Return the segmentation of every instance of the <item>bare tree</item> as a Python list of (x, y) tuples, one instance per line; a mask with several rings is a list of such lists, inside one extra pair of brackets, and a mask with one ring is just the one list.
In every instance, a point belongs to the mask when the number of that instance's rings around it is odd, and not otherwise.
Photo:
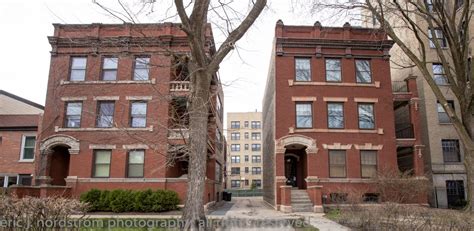
[[(376, 22), (397, 45), (394, 49), (399, 49), (408, 59), (409, 63), (397, 64), (398, 67), (407, 68), (418, 68), (426, 82), (449, 117), (464, 146), (465, 152), (464, 165), (467, 173), (468, 203), (466, 210), (473, 211), (474, 194), (473, 190), (474, 164), (474, 144), (471, 124), (473, 105), (473, 71), (471, 59), (471, 37), (469, 29), (473, 12), (473, 1), (469, 0), (459, 1), (429, 0), (340, 0), (336, 1), (318, 0), (313, 0), (311, 4), (313, 13), (322, 9), (333, 10), (343, 17), (357, 12), (358, 20)], [(444, 72), (441, 80), (449, 83), (447, 91), (439, 85), (440, 77), (431, 75), (431, 66), (434, 61), (440, 63)], [(460, 106), (460, 116), (455, 111), (449, 104), (447, 99), (450, 94), (454, 95)], [(436, 59), (432, 59), (434, 52)]]
[[(242, 38), (266, 6), (266, 0), (249, 1), (249, 12), (245, 15), (235, 10), (231, 6), (232, 0), (211, 2), (210, 0), (194, 1), (173, 0), (173, 4), (168, 5), (162, 1), (145, 1), (139, 11), (135, 12), (122, 1), (117, 0), (118, 10), (106, 7), (95, 1), (94, 2), (105, 10), (111, 15), (125, 22), (138, 22), (137, 14), (146, 10), (152, 11), (156, 8), (168, 7), (164, 18), (172, 18), (177, 16), (181, 22), (181, 28), (186, 34), (191, 51), (189, 55), (188, 67), (191, 92), (188, 101), (189, 133), (189, 140), (187, 149), (189, 160), (188, 182), (187, 193), (183, 217), (186, 222), (185, 230), (201, 230), (205, 228), (200, 226), (200, 222), (205, 221), (205, 217), (203, 201), (205, 189), (207, 150), (209, 102), (211, 82), (222, 61), (235, 47), (236, 42)], [(214, 54), (210, 54), (207, 34), (210, 23), (217, 25), (219, 30), (227, 36)], [(216, 23), (209, 19), (209, 13), (215, 14), (215, 20), (221, 20), (225, 23)], [(241, 19), (235, 21), (235, 17)]]

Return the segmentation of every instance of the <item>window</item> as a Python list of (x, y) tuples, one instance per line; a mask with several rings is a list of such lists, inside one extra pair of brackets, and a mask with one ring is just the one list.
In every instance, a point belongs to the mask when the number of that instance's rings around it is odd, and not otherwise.
[[(451, 121), (447, 113), (439, 102), (437, 104), (438, 117), (439, 123), (451, 123)], [(448, 100), (448, 104), (453, 110), (454, 112), (454, 101)]]
[(252, 167), (252, 175), (260, 175), (261, 173), (261, 167)]
[(240, 151), (240, 144), (231, 144), (231, 151), (236, 152)]
[(296, 103), (296, 127), (299, 128), (311, 128), (312, 126), (312, 104), (310, 103)]
[(249, 134), (250, 133), (246, 132), (244, 133), (245, 139), (249, 139)]
[(261, 122), (259, 121), (252, 121), (251, 124), (251, 128), (254, 129), (260, 129), (261, 127)]
[(117, 72), (118, 62), (118, 58), (107, 57), (109, 58), (103, 58), (102, 75), (102, 80), (116, 80), (117, 78)]
[(68, 102), (66, 105), (66, 111), (65, 122), (65, 126), (68, 128), (79, 128), (81, 125), (81, 118), (82, 106), (82, 102)]
[(149, 66), (150, 58), (148, 57), (137, 57), (136, 59), (135, 57), (134, 70), (134, 75), (133, 80), (148, 80), (149, 78)]
[[(436, 46), (434, 41), (432, 40), (434, 39), (438, 42), (441, 48), (446, 48), (447, 46), (447, 42), (446, 38), (445, 38), (442, 30), (440, 29), (432, 29), (428, 31), (428, 36), (430, 40), (430, 48), (435, 48)], [(436, 39), (435, 37), (436, 35)]]
[(433, 12), (434, 7), (433, 2), (433, 0), (427, 0), (426, 3), (426, 7), (428, 11), (429, 12)]
[(442, 8), (445, 0), (426, 0), (427, 4), (426, 3), (426, 7), (428, 11), (428, 12), (433, 13), (435, 11), (437, 11)]
[(310, 63), (311, 59), (309, 58), (295, 58), (295, 80), (298, 81), (311, 81), (311, 67)]
[(182, 96), (178, 97), (173, 97), (171, 103), (170, 107), (171, 111), (170, 113), (171, 115), (171, 120), (170, 120), (172, 129), (173, 128), (187, 128), (189, 125), (188, 101), (187, 97), (183, 97)]
[(32, 175), (30, 174), (19, 174), (18, 177), (18, 185), (31, 186), (32, 184)]
[(260, 151), (261, 149), (261, 144), (252, 144), (252, 151)]
[(241, 184), (240, 180), (231, 180), (231, 187), (234, 188), (240, 188), (240, 182)]
[(244, 156), (244, 161), (247, 162), (249, 161), (249, 156), (247, 155)]
[(249, 144), (245, 144), (244, 147), (245, 150), (249, 150)]
[(328, 128), (344, 128), (344, 118), (343, 103), (329, 103), (327, 104), (328, 110)]
[(145, 151), (143, 150), (133, 150), (128, 152), (128, 162), (127, 177), (134, 178), (139, 178), (144, 177), (144, 157)]
[(261, 163), (261, 156), (259, 155), (253, 155), (252, 158), (252, 163)]
[(240, 133), (231, 133), (231, 140), (240, 140)]
[(245, 173), (249, 173), (249, 167), (245, 167)]
[(254, 180), (252, 181), (252, 185), (257, 188), (261, 188), (262, 184), (261, 186), (261, 180), (257, 179), (259, 180)]
[(130, 123), (131, 127), (146, 127), (147, 104), (147, 102), (141, 101), (136, 101), (131, 103)]
[(361, 176), (364, 178), (368, 178), (375, 177), (377, 173), (377, 152), (375, 151), (369, 151), (365, 150), (360, 152), (361, 164)]
[(240, 129), (240, 121), (231, 121), (231, 129)]
[(444, 69), (441, 63), (433, 63), (432, 66), (433, 73), (433, 77), (437, 85), (445, 85), (449, 84), (449, 82), (446, 75), (444, 71)]
[(464, 3), (464, 0), (455, 0), (455, 8), (456, 10), (462, 7)]
[(349, 193), (330, 193), (329, 200), (330, 198), (330, 202), (335, 204), (342, 203), (346, 203), (348, 199), (347, 200), (348, 194)]
[(444, 162), (461, 162), (460, 149), (459, 145), (459, 141), (456, 139), (443, 139), (442, 142), (442, 146), (443, 156)]
[(85, 79), (87, 62), (87, 58), (85, 57), (72, 57), (71, 64), (70, 77), (70, 81), (84, 81)]
[(112, 101), (99, 101), (98, 104), (98, 114), (96, 122), (96, 126), (99, 127), (104, 128), (109, 127), (113, 127), (114, 119), (114, 104), (116, 104)]
[(330, 177), (341, 178), (347, 177), (346, 176), (346, 152), (343, 150), (329, 150), (329, 173)]
[(249, 121), (244, 121), (244, 127), (247, 128), (249, 127)]
[(34, 158), (34, 154), (36, 137), (34, 136), (23, 136), (22, 139), (22, 144), (20, 160), (33, 160)]
[(356, 68), (356, 82), (359, 83), (370, 83), (372, 82), (371, 73), (371, 69), (370, 60), (355, 60)]
[(249, 180), (245, 179), (247, 180), (244, 180), (245, 187), (246, 186), (250, 185), (249, 184)]
[(374, 129), (375, 127), (374, 107), (374, 105), (372, 104), (358, 104), (358, 112), (359, 128), (362, 129)]
[(326, 81), (331, 82), (340, 82), (342, 81), (341, 76), (341, 60), (339, 59), (326, 59)]
[(234, 175), (240, 175), (240, 167), (232, 167), (231, 170), (231, 174)]
[(110, 176), (111, 153), (111, 151), (109, 150), (95, 150), (94, 153), (93, 177), (105, 177), (105, 178)]
[(217, 183), (221, 183), (222, 181), (222, 168), (221, 164), (217, 163), (216, 162), (215, 169), (215, 178)]
[(446, 181), (446, 192), (447, 196), (448, 208), (457, 208), (463, 207), (466, 205), (464, 184), (462, 180), (450, 180)]
[(231, 163), (240, 163), (240, 156), (231, 156)]
[(255, 132), (257, 133), (253, 133), (251, 134), (252, 140), (261, 140), (261, 133), (259, 132)]

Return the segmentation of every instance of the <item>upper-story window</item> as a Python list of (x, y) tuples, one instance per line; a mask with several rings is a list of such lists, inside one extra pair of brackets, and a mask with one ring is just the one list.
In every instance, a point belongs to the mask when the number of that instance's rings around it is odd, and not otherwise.
[(342, 81), (341, 74), (341, 60), (339, 59), (326, 59), (326, 81), (331, 82), (340, 82)]
[(244, 133), (244, 138), (247, 139), (249, 139), (249, 133), (247, 132)]
[(147, 102), (141, 101), (140, 101), (136, 101), (131, 103), (130, 119), (130, 123), (131, 127), (146, 127), (147, 104)]
[(366, 178), (375, 177), (377, 173), (377, 151), (371, 150), (362, 150), (360, 151), (361, 165), (361, 177)]
[(252, 132), (251, 135), (251, 139), (254, 140), (261, 140), (261, 133), (259, 132)]
[(71, 64), (70, 77), (70, 81), (84, 81), (85, 79), (87, 62), (87, 58), (85, 57), (72, 57)]
[(249, 121), (244, 121), (244, 128), (248, 128), (249, 126)]
[(240, 151), (240, 144), (231, 144), (231, 151), (236, 152)]
[(374, 105), (370, 103), (362, 103), (358, 104), (358, 110), (359, 128), (362, 129), (373, 129), (376, 127), (375, 126)]
[(344, 128), (344, 116), (343, 103), (329, 103), (327, 104), (328, 112), (328, 128)]
[(137, 57), (135, 58), (134, 69), (134, 73), (133, 80), (148, 80), (149, 78), (149, 68), (150, 58), (148, 57)]
[(312, 126), (312, 104), (310, 103), (296, 103), (296, 127), (299, 128), (311, 128)]
[(430, 48), (435, 48), (436, 46), (434, 40), (436, 40), (442, 49), (447, 47), (447, 41), (444, 35), (442, 30), (438, 28), (436, 28), (428, 31), (428, 33)]
[(311, 81), (311, 67), (310, 63), (311, 59), (309, 58), (295, 58), (295, 80), (298, 81)]
[(437, 85), (445, 85), (449, 84), (449, 82), (446, 75), (442, 64), (440, 63), (433, 63), (432, 65), (433, 77)]
[(231, 156), (231, 163), (240, 163), (240, 156)]
[(116, 80), (117, 78), (118, 59), (119, 58), (111, 57), (107, 57), (103, 59), (102, 74), (102, 80)]
[(94, 152), (93, 173), (92, 172), (93, 177), (101, 177), (106, 178), (110, 176), (111, 155), (111, 150), (95, 150)]
[(231, 140), (240, 140), (240, 133), (238, 132), (234, 133), (231, 133)]
[(444, 162), (461, 162), (461, 157), (460, 153), (459, 140), (455, 139), (444, 139), (442, 140), (442, 144), (443, 158)]
[[(440, 103), (438, 101), (437, 106), (438, 117), (439, 123), (451, 123), (449, 116)], [(455, 110), (454, 105), (454, 101), (450, 100), (447, 100), (448, 104), (453, 110), (453, 111)]]
[(454, 6), (456, 10), (460, 8), (464, 5), (464, 0), (455, 0), (455, 2)]
[(251, 147), (252, 151), (261, 151), (261, 144), (252, 144)]
[(96, 124), (97, 127), (107, 128), (108, 127), (113, 127), (114, 121), (114, 110), (115, 102), (113, 101), (99, 101), (98, 104), (98, 112)]
[(30, 161), (34, 159), (34, 153), (36, 137), (34, 136), (23, 136), (22, 139), (21, 153), (20, 160), (26, 160), (24, 161), (30, 160)]
[(240, 129), (240, 121), (231, 121), (231, 128), (234, 129)]
[(261, 122), (259, 121), (252, 121), (251, 124), (251, 128), (254, 129), (260, 129), (261, 127)]
[(371, 69), (370, 60), (355, 60), (356, 70), (356, 82), (359, 83), (370, 83), (372, 82)]
[(66, 104), (65, 123), (65, 127), (70, 128), (77, 128), (81, 127), (81, 118), (82, 106), (82, 102), (69, 102)]
[(329, 150), (329, 175), (330, 177), (339, 178), (345, 178), (346, 176), (346, 151), (344, 150)]

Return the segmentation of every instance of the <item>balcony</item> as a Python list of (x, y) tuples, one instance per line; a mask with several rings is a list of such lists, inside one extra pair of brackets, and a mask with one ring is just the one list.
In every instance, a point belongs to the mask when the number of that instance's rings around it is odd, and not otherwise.
[(406, 81), (392, 81), (392, 92), (404, 92), (402, 93), (408, 92), (408, 89)]
[(171, 81), (170, 84), (170, 91), (173, 92), (186, 92), (190, 90), (190, 82), (188, 81)]
[(396, 124), (395, 126), (396, 130), (396, 138), (399, 139), (411, 139), (415, 138), (413, 124), (409, 123), (404, 123), (400, 124)]

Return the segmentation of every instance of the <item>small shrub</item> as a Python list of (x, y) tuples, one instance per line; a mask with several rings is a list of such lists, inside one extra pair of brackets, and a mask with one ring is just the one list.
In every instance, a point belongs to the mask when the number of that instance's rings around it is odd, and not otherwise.
[(142, 191), (123, 190), (119, 189), (111, 191), (102, 191), (95, 189), (93, 189), (81, 195), (81, 201), (86, 202), (91, 205), (89, 211), (110, 211), (118, 213), (123, 212), (160, 212), (172, 210), (176, 210), (180, 201), (177, 193), (169, 190), (161, 190), (153, 191), (149, 189)]

